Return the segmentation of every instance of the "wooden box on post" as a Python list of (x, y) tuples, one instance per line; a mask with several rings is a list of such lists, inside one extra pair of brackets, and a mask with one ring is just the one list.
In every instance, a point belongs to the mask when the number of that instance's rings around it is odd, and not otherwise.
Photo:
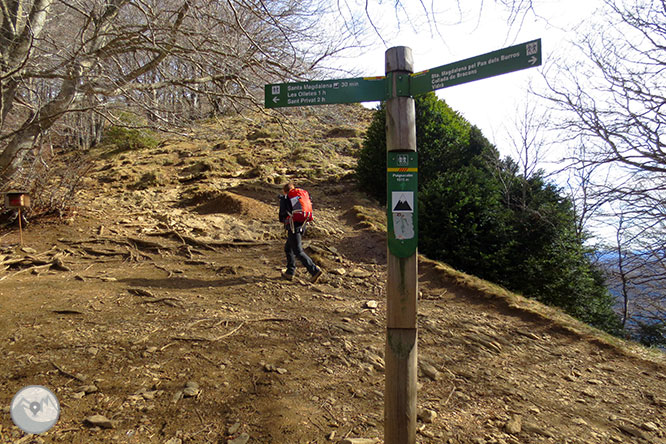
[(10, 208), (25, 208), (30, 206), (30, 196), (26, 192), (18, 191), (11, 191), (5, 193), (5, 207)]

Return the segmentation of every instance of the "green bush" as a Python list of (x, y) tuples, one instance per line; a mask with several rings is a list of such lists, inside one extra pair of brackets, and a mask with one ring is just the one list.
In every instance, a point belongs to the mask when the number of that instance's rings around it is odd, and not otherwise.
[[(563, 308), (567, 313), (606, 331), (616, 334), (621, 330), (618, 316), (612, 311), (612, 298), (604, 286), (601, 273), (592, 266), (588, 253), (576, 233), (573, 206), (555, 186), (546, 182), (541, 171), (528, 178), (519, 175), (517, 165), (509, 158), (501, 159), (499, 153), (479, 130), (431, 93), (415, 99), (417, 145), (419, 154), (419, 251), (434, 259), (441, 260), (458, 269), (492, 281), (545, 303)], [(361, 188), (384, 204), (386, 199), (386, 153), (384, 108), (380, 107), (375, 113), (359, 154), (356, 173)]]
[(648, 346), (654, 346), (664, 348), (666, 347), (666, 322), (659, 322), (650, 324), (638, 322), (638, 328), (637, 335), (641, 344)]
[[(419, 183), (424, 183), (434, 178), (444, 169), (454, 169), (478, 154), (462, 148), (469, 145), (470, 134), (472, 129), (471, 125), (443, 101), (438, 100), (433, 92), (416, 98), (415, 102), (416, 124), (416, 136), (419, 155)], [(363, 140), (362, 148), (359, 153), (356, 174), (361, 188), (384, 205), (386, 200), (386, 158), (385, 109), (381, 104), (375, 113)]]
[(116, 111), (115, 118), (118, 123), (108, 127), (104, 131), (101, 141), (102, 145), (115, 147), (111, 154), (127, 151), (141, 150), (148, 148), (155, 148), (159, 142), (157, 134), (146, 127), (146, 119), (137, 114), (127, 111)]
[(374, 114), (372, 121), (367, 131), (363, 141), (362, 147), (358, 155), (358, 160), (356, 170), (357, 179), (361, 188), (371, 196), (375, 198), (382, 204), (386, 204), (386, 167), (387, 163), (385, 125), (385, 111), (383, 106), (380, 106)]
[(154, 132), (146, 129), (139, 129), (120, 126), (111, 126), (104, 131), (101, 143), (104, 145), (110, 145), (115, 146), (114, 153), (139, 150), (150, 148), (155, 148), (159, 142)]

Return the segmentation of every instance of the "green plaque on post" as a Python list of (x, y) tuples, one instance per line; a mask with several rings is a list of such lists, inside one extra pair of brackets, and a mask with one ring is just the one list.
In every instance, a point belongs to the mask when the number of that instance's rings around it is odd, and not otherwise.
[(412, 151), (394, 151), (388, 152), (387, 167), (387, 185), (388, 189), (387, 198), (388, 244), (390, 252), (396, 257), (408, 257), (416, 253), (418, 242), (418, 229), (417, 182), (418, 168), (417, 152)]

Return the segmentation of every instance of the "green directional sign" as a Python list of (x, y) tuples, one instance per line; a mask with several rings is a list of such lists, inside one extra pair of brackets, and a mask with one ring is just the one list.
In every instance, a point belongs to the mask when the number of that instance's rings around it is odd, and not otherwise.
[(368, 77), (291, 83), (273, 84), (265, 85), (265, 108), (271, 108), (316, 105), (379, 101), (384, 100), (386, 95), (384, 75), (376, 77)]
[[(414, 97), (431, 91), (542, 65), (542, 57), (541, 38), (438, 67), (412, 74), (401, 83), (397, 82), (397, 95)], [(297, 82), (265, 85), (265, 108), (272, 108), (376, 101), (388, 100), (393, 94), (389, 89), (389, 83), (385, 76), (378, 76), (303, 82)]]
[(541, 65), (542, 58), (541, 39), (537, 39), (460, 61), (412, 74), (410, 92), (412, 96), (423, 94), (435, 90), (499, 75)]

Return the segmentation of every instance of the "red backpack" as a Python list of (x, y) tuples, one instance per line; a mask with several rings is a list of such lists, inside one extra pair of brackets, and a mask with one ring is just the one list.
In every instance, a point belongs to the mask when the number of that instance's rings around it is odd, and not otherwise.
[(292, 207), (292, 218), (294, 222), (309, 222), (313, 220), (313, 209), (309, 194), (306, 190), (296, 188), (289, 191), (287, 195)]

